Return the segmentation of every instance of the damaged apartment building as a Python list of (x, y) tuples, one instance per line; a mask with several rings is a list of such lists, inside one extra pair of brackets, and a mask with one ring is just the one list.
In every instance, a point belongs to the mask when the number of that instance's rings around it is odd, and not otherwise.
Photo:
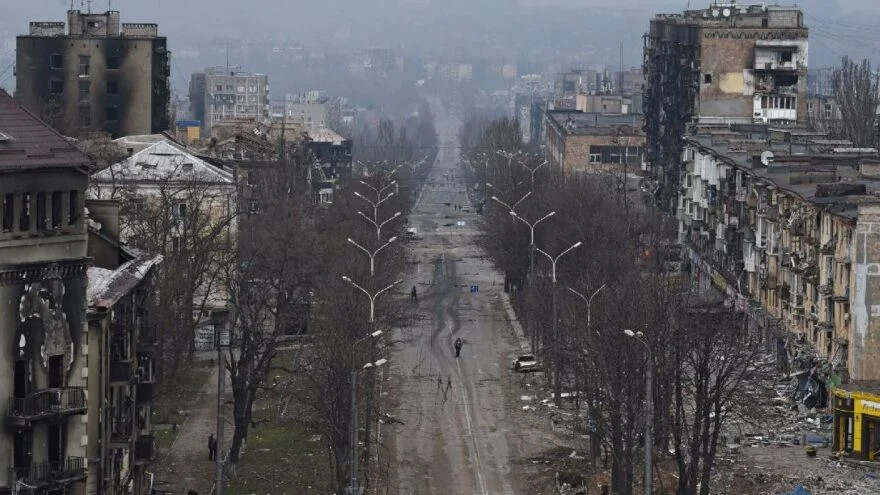
[(153, 294), (151, 279), (162, 257), (145, 257), (131, 251), (119, 242), (118, 204), (113, 201), (86, 201), (89, 159), (5, 93), (0, 90), (0, 326), (6, 347), (0, 366), (7, 367), (0, 384), (9, 401), (1, 436), (0, 463), (9, 468), (0, 470), (0, 493), (55, 494), (149, 494), (151, 478), (146, 467), (156, 454), (151, 428), (156, 330), (149, 317)]
[(115, 137), (163, 132), (169, 128), (170, 89), (169, 85), (170, 61), (166, 37), (158, 35), (158, 25), (143, 23), (122, 23), (119, 10), (96, 13), (69, 10), (67, 26), (64, 22), (30, 22), (29, 34), (18, 36), (16, 48), (16, 97), (28, 108), (64, 135), (78, 137), (94, 132), (106, 132)]
[(649, 174), (657, 183), (656, 191), (658, 203), (663, 209), (673, 211), (677, 202), (682, 141), (688, 125), (694, 122), (713, 123), (766, 123), (778, 126), (792, 126), (806, 122), (806, 79), (808, 54), (807, 29), (804, 24), (802, 12), (796, 7), (790, 7), (714, 2), (707, 8), (687, 10), (679, 14), (664, 14), (655, 16), (644, 39), (645, 107), (645, 128), (648, 146), (646, 156)]
[(735, 299), (747, 311), (749, 299), (782, 328), (793, 333), (844, 381), (880, 380), (880, 312), (880, 249), (880, 157), (874, 149), (855, 149), (846, 141), (830, 141), (822, 134), (803, 130), (774, 128), (761, 124), (735, 124), (727, 126), (707, 125), (685, 138), (678, 210), (680, 240), (686, 247), (697, 274)]

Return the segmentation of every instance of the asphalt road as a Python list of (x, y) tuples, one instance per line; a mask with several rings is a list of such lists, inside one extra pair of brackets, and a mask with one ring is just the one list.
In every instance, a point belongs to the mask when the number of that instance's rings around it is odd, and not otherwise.
[[(467, 186), (458, 167), (457, 132), (461, 122), (442, 108), (434, 107), (442, 150), (408, 222), (419, 230), (420, 239), (411, 243), (409, 256), (413, 266), (405, 287), (417, 286), (419, 297), (413, 305), (418, 324), (400, 331), (399, 342), (391, 356), (391, 366), (386, 394), (393, 414), (405, 424), (382, 427), (383, 444), (388, 446), (385, 462), (389, 469), (386, 493), (415, 494), (504, 494), (525, 493), (523, 477), (514, 463), (548, 445), (546, 437), (522, 419), (518, 377), (509, 369), (513, 357), (522, 352), (501, 305), (502, 279), (475, 244), (477, 214), (460, 212), (445, 203), (468, 205)], [(460, 357), (456, 359), (453, 343), (459, 336), (465, 343)]]

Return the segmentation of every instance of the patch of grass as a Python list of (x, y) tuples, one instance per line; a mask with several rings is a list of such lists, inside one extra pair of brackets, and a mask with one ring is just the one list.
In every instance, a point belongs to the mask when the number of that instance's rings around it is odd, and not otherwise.
[(261, 424), (250, 432), (246, 451), (237, 468), (238, 477), (228, 484), (225, 493), (229, 495), (276, 494), (321, 494), (332, 493), (332, 477), (327, 454), (322, 440), (312, 441), (315, 434), (303, 425), (290, 421), (282, 421)]
[(164, 426), (160, 428), (156, 428), (155, 433), (156, 438), (160, 449), (166, 449), (170, 448), (177, 436), (177, 434), (172, 428), (167, 426)]

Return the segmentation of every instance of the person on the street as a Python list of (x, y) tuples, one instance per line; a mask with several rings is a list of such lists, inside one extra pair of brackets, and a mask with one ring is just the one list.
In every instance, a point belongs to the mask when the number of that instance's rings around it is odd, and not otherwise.
[(210, 434), (208, 440), (209, 460), (214, 461), (216, 458), (217, 443), (213, 434)]
[(410, 293), (411, 297), (411, 301), (415, 302), (416, 300), (417, 302), (417, 290), (415, 286), (413, 286)]
[(457, 338), (454, 343), (455, 353), (456, 351), (456, 357), (460, 357), (460, 352), (463, 346), (463, 342), (461, 338)]

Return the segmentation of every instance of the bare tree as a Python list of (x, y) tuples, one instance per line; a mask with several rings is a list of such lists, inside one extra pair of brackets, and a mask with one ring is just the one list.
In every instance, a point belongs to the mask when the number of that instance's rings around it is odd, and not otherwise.
[(843, 137), (851, 141), (858, 147), (876, 147), (878, 142), (877, 127), (877, 112), (880, 105), (880, 81), (872, 68), (869, 60), (865, 59), (859, 64), (852, 61), (847, 57), (843, 57), (840, 67), (834, 71), (832, 81), (834, 97), (841, 114), (841, 126)]

